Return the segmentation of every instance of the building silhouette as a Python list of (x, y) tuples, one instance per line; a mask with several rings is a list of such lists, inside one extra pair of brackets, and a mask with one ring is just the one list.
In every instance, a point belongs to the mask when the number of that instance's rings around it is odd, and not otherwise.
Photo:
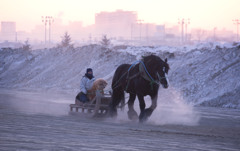
[(1, 24), (1, 37), (4, 38), (4, 41), (9, 41), (14, 42), (12, 41), (17, 41), (16, 28), (16, 22), (6, 22), (2, 21)]
[(108, 37), (114, 37), (121, 38), (130, 39), (132, 30), (132, 25), (137, 23), (138, 16), (137, 18), (137, 12), (133, 11), (128, 11), (118, 10), (114, 12), (102, 12), (95, 14), (95, 33), (100, 36), (104, 35), (108, 35)]

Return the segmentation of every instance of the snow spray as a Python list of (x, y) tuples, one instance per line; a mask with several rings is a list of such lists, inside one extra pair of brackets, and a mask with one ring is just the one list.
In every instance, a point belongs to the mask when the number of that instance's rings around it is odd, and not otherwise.
[[(164, 89), (160, 88), (158, 95), (158, 105), (156, 109), (154, 111), (152, 115), (149, 119), (149, 122), (154, 124), (161, 125), (169, 124), (182, 125), (190, 125), (188, 126), (198, 125), (199, 119), (200, 121), (200, 116), (198, 112), (194, 110), (193, 106), (189, 104), (188, 105), (179, 91), (172, 87), (167, 88), (169, 89)], [(150, 100), (147, 102), (151, 102)]]

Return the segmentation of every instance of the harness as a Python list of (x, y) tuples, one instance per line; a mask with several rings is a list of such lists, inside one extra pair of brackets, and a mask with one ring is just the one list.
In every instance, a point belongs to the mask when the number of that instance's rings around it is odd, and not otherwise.
[[(154, 77), (153, 79), (152, 77), (149, 73), (146, 67), (142, 61), (141, 61), (139, 65), (139, 71), (142, 77), (146, 80), (150, 82), (151, 90), (153, 90), (153, 84), (161, 85), (160, 84), (160, 83), (155, 80), (154, 81)], [(159, 74), (158, 77), (160, 77)]]
[[(122, 75), (115, 84), (112, 88), (113, 89), (114, 89), (120, 86), (119, 83), (120, 80), (127, 74), (127, 75), (126, 79), (127, 83), (125, 90), (125, 92), (128, 88), (130, 81), (135, 78), (139, 76), (142, 76), (145, 80), (150, 81), (151, 89), (152, 91), (153, 89), (153, 84), (161, 85), (160, 84), (160, 83), (154, 80), (150, 74), (149, 73), (144, 63), (142, 63), (144, 62), (140, 60), (135, 62), (134, 62), (125, 73), (122, 74)], [(129, 73), (133, 66), (134, 67), (137, 63), (139, 63), (139, 72), (129, 77)], [(159, 80), (164, 78), (166, 77), (160, 77), (162, 76), (158, 75)], [(128, 102), (123, 105), (124, 107)], [(130, 91), (129, 93), (131, 93)]]
[[(120, 80), (127, 74), (127, 75), (126, 79), (127, 83), (125, 90), (127, 90), (130, 82), (131, 80), (139, 76), (141, 76), (146, 80), (150, 82), (151, 88), (152, 90), (153, 88), (153, 84), (161, 85), (160, 84), (160, 83), (153, 79), (151, 75), (149, 73), (143, 61), (140, 60), (136, 61), (129, 67), (128, 71), (125, 72), (118, 80), (115, 84), (112, 89), (114, 89), (120, 86), (118, 85)], [(129, 76), (130, 70), (137, 64), (139, 63), (139, 72), (131, 76)], [(159, 80), (166, 78), (164, 77), (160, 77), (162, 76), (158, 75)]]

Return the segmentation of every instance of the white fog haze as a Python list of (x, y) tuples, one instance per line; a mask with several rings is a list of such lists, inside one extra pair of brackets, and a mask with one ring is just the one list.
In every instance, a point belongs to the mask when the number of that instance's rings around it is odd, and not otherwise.
[[(84, 148), (87, 150), (93, 150), (100, 145), (103, 146), (99, 149), (114, 150), (118, 147), (114, 146), (119, 138), (112, 138), (108, 136), (114, 134), (115, 137), (128, 136), (127, 139), (123, 139), (119, 144), (128, 144), (127, 147), (121, 150), (141, 149), (146, 149), (151, 146), (155, 149), (174, 148), (174, 150), (179, 150), (178, 145), (181, 149), (192, 150), (186, 141), (191, 142), (195, 145), (194, 149), (204, 148), (209, 151), (212, 148), (224, 147), (228, 150), (237, 150), (239, 147), (239, 119), (240, 115), (239, 110), (240, 106), (239, 93), (240, 81), (239, 77), (240, 73), (239, 66), (240, 47), (239, 43), (198, 43), (200, 44), (185, 46), (137, 46), (113, 45), (106, 47), (102, 45), (87, 45), (80, 47), (57, 47), (49, 49), (40, 49), (30, 50), (7, 48), (0, 48), (0, 62), (1, 66), (0, 71), (0, 80), (1, 90), (0, 101), (1, 120), (2, 142), (1, 149), (6, 150), (19, 148), (19, 143), (14, 143), (21, 139), (24, 141), (23, 150), (39, 149), (40, 148), (65, 150), (69, 148), (76, 150)], [(131, 64), (149, 54), (155, 54), (163, 59), (167, 58), (170, 68), (168, 76), (170, 86), (167, 90), (160, 86), (158, 97), (157, 107), (146, 123), (141, 124), (137, 121), (130, 121), (127, 115), (128, 107), (126, 105), (123, 111), (119, 110), (118, 115), (116, 119), (108, 118), (92, 119), (91, 115), (78, 113), (70, 112), (69, 105), (74, 103), (75, 97), (79, 91), (80, 80), (85, 73), (88, 67), (92, 68), (95, 77), (104, 79), (109, 83), (104, 91), (111, 91), (112, 78), (115, 71), (118, 66), (125, 63)], [(16, 135), (16, 137), (11, 137), (12, 132), (4, 131), (10, 128), (13, 129), (13, 133), (26, 133), (23, 135)], [(95, 133), (88, 137), (88, 141), (84, 141), (83, 133), (93, 133), (93, 129)], [(136, 99), (134, 107), (139, 115), (140, 114), (138, 99)], [(57, 137), (52, 144), (46, 145), (45, 139), (54, 139), (51, 137)], [(144, 143), (147, 139), (152, 139), (157, 140), (151, 145)], [(168, 140), (169, 136), (173, 142), (166, 145), (158, 145)], [(145, 97), (147, 107), (151, 105), (150, 97)], [(39, 132), (34, 131), (37, 128), (44, 132), (38, 137)], [(104, 138), (98, 143), (94, 140), (100, 137)], [(138, 137), (144, 138), (141, 142), (139, 147)], [(65, 141), (66, 143), (58, 145), (60, 141)], [(202, 142), (202, 137), (209, 142)], [(30, 136), (34, 142), (28, 141)], [(10, 119), (16, 123), (7, 122)], [(68, 132), (63, 135), (62, 130)], [(135, 143), (129, 143), (133, 139)], [(129, 96), (126, 95), (126, 102)], [(37, 134), (32, 136), (32, 132)], [(11, 144), (17, 144), (12, 147)], [(77, 138), (81, 140), (73, 139)]]
[[(87, 1), (79, 0), (43, 0), (39, 1), (27, 0), (0, 0), (0, 151), (7, 151), (66, 151), (142, 151), (146, 150), (153, 151), (240, 151), (240, 38), (239, 34), (240, 16), (240, 0), (197, 0), (172, 0), (168, 1), (160, 0), (123, 0), (119, 1), (107, 0), (91, 0)], [(88, 70), (92, 70), (93, 76), (108, 83), (104, 90), (105, 94), (98, 107), (98, 97), (96, 97), (96, 104), (84, 103), (75, 100), (80, 91), (80, 84), (81, 80)], [(126, 78), (126, 88), (129, 92), (138, 94), (133, 105), (137, 115), (129, 111), (128, 102), (131, 109), (130, 95), (125, 91), (123, 109), (117, 108), (117, 116), (113, 118), (114, 112), (113, 108), (121, 92), (112, 90), (112, 82), (116, 86), (114, 75), (119, 66), (124, 64), (130, 64), (127, 77), (120, 69), (118, 83), (125, 82), (121, 78)], [(149, 95), (144, 97), (146, 107), (144, 111), (139, 110), (145, 105), (139, 103), (142, 90), (148, 90), (152, 97), (156, 90), (151, 91), (141, 85), (138, 80), (146, 80), (140, 68), (145, 69), (147, 78), (157, 67), (157, 71), (149, 83), (153, 89), (159, 83), (156, 109)], [(156, 63), (151, 69), (148, 63), (152, 63), (154, 59), (136, 68), (142, 57), (154, 55), (165, 61)], [(130, 90), (133, 86), (127, 87), (133, 83), (141, 90)], [(131, 68), (139, 73), (129, 73)], [(110, 101), (104, 105), (102, 101)], [(128, 82), (137, 77), (133, 82)], [(99, 88), (96, 84), (93, 88)], [(102, 95), (96, 92), (96, 96)]]

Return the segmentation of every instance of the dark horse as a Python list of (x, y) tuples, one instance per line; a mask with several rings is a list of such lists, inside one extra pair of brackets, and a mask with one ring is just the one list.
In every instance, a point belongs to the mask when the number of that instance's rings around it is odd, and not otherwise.
[[(157, 101), (159, 85), (162, 84), (164, 88), (168, 88), (168, 80), (165, 74), (168, 74), (169, 66), (166, 58), (164, 62), (160, 57), (154, 55), (151, 55), (144, 57), (139, 61), (132, 65), (128, 64), (122, 64), (117, 68), (113, 77), (112, 86), (112, 101), (110, 105), (110, 116), (115, 117), (117, 114), (117, 107), (121, 101), (122, 103), (124, 99), (124, 90), (130, 95), (128, 102), (128, 109), (129, 107), (128, 115), (129, 119), (133, 120), (139, 118), (140, 122), (146, 121), (156, 107), (157, 105)], [(137, 95), (140, 105), (140, 109), (141, 111), (139, 117), (133, 107)], [(145, 109), (145, 105), (144, 96), (148, 95), (151, 97), (152, 103), (149, 108)]]

